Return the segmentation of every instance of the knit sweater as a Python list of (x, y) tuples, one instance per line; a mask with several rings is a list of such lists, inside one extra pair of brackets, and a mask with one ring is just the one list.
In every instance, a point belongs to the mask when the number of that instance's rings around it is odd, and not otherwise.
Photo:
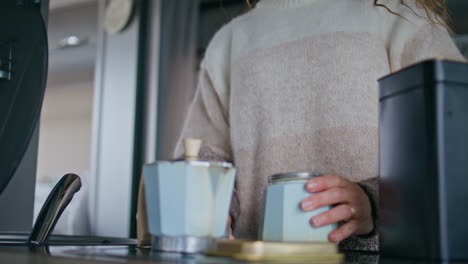
[[(383, 7), (374, 6), (374, 0), (261, 0), (254, 9), (225, 25), (213, 38), (202, 62), (197, 91), (190, 107), (181, 137), (193, 137), (203, 139), (202, 155), (206, 158), (221, 159), (234, 162), (237, 169), (236, 190), (231, 209), (234, 235), (239, 238), (253, 239), (257, 237), (263, 206), (263, 193), (267, 185), (268, 176), (278, 173), (306, 171), (337, 174), (361, 185), (370, 198), (376, 218), (378, 162), (378, 79), (411, 64), (430, 58), (439, 57), (455, 60), (464, 60), (446, 30), (428, 22), (423, 11), (410, 1), (403, 5), (397, 0), (379, 1), (400, 16), (391, 13)], [(341, 243), (341, 247), (347, 249), (378, 250), (377, 236), (372, 234), (366, 237), (353, 237)], [(183, 150), (179, 142), (175, 151), (176, 156), (182, 155)]]

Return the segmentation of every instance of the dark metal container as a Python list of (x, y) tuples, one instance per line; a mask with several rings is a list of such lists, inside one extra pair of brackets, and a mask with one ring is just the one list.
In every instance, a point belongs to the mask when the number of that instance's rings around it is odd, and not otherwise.
[(379, 80), (380, 86), (380, 214), (379, 227), (381, 238), (381, 254), (385, 257), (406, 257), (441, 260), (468, 260), (468, 228), (467, 224), (468, 214), (468, 64), (439, 60), (432, 60), (415, 65)]

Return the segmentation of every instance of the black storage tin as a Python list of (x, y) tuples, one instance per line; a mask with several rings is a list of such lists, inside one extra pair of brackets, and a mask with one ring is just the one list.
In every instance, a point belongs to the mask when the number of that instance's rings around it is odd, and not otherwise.
[(383, 78), (379, 80), (380, 86), (380, 152), (379, 156), (380, 186), (380, 218), (378, 223), (381, 241), (381, 256), (386, 257), (408, 257), (422, 259), (447, 260), (468, 260), (468, 179), (468, 64), (441, 60), (432, 60), (415, 65)]

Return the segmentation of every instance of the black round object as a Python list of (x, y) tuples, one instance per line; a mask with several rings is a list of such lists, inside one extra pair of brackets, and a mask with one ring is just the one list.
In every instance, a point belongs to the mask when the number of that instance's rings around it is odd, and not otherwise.
[(46, 28), (40, 12), (39, 5), (27, 0), (0, 0), (0, 7), (0, 128), (0, 195), (13, 176), (22, 159), (39, 119), (46, 83), (48, 56), (47, 37)]

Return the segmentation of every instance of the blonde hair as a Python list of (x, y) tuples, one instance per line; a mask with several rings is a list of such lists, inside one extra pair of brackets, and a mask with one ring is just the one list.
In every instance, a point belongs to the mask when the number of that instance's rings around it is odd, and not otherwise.
[[(449, 33), (453, 34), (451, 27), (452, 22), (450, 18), (446, 4), (447, 0), (414, 0), (417, 7), (425, 11), (426, 16), (431, 23), (439, 25), (444, 27)], [(404, 20), (405, 18), (398, 14), (394, 12), (384, 5), (379, 3), (379, 0), (374, 0), (374, 5), (376, 6), (385, 8), (388, 11), (393, 14), (402, 17)], [(401, 4), (411, 9), (405, 2), (405, 0), (400, 0)], [(420, 16), (413, 11), (416, 15)]]
[[(427, 17), (431, 23), (443, 26), (445, 28), (452, 34), (453, 34), (451, 27), (451, 21), (446, 5), (447, 0), (414, 0), (417, 6), (425, 11)], [(374, 5), (380, 7), (384, 8), (388, 11), (393, 14), (401, 17), (404, 19), (401, 15), (393, 11), (383, 4), (379, 4), (379, 0), (374, 0)], [(252, 8), (259, 0), (246, 0), (248, 6)], [(411, 9), (405, 2), (405, 0), (400, 0), (400, 3)], [(416, 14), (414, 10), (412, 11)]]

